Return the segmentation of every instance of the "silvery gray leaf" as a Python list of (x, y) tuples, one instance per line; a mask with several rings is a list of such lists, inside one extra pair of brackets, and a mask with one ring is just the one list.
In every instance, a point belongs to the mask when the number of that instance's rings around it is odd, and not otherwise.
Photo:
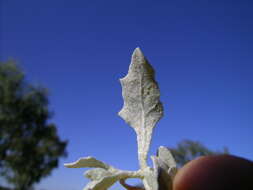
[(84, 189), (85, 190), (105, 190), (112, 186), (116, 181), (117, 183), (118, 177), (114, 175), (110, 175), (112, 176), (108, 176), (101, 178), (98, 180), (90, 181), (92, 182), (88, 183)]
[(160, 146), (158, 150), (158, 158), (157, 156), (153, 156), (151, 157), (153, 162), (154, 170), (154, 172), (158, 174), (157, 179), (159, 186), (159, 190), (165, 190), (163, 189), (172, 190), (172, 182), (175, 175), (177, 171), (176, 164), (176, 163), (170, 151), (165, 147)]
[(65, 167), (72, 168), (87, 168), (91, 167), (100, 168), (108, 169), (111, 167), (107, 164), (105, 164), (105, 163), (94, 158), (89, 156), (89, 157), (80, 158), (80, 159), (75, 162), (71, 163), (64, 164)]
[(111, 175), (112, 174), (108, 171), (104, 169), (100, 168), (95, 168), (97, 169), (92, 169), (85, 172), (85, 177), (87, 177), (89, 179), (94, 180), (98, 180), (104, 177)]
[(146, 161), (149, 148), (151, 141), (153, 129), (158, 121), (159, 121), (163, 114), (163, 109), (162, 105), (160, 101), (160, 94), (158, 86), (154, 78), (154, 71), (152, 67), (144, 56), (139, 48), (136, 48), (132, 56), (132, 58), (128, 73), (125, 77), (120, 80), (122, 87), (122, 94), (124, 101), (124, 105), (122, 109), (118, 114), (131, 126), (132, 126), (137, 134), (138, 148), (138, 158), (140, 163), (140, 167), (143, 168), (147, 167)]
[(152, 156), (153, 168), (148, 167), (146, 161), (149, 148), (151, 142), (153, 129), (162, 116), (163, 114), (163, 108), (160, 99), (160, 94), (158, 86), (154, 78), (154, 71), (152, 67), (144, 56), (139, 48), (136, 48), (133, 53), (131, 62), (128, 73), (125, 77), (120, 80), (122, 87), (122, 93), (124, 101), (124, 105), (119, 114), (135, 131), (137, 135), (138, 149), (138, 157), (141, 169), (136, 171), (126, 171), (117, 169), (107, 164), (92, 157), (88, 157), (82, 158), (72, 163), (65, 164), (66, 167), (73, 168), (84, 168), (91, 167), (96, 168), (86, 172), (85, 176), (91, 180), (83, 190), (106, 190), (114, 184), (118, 180), (130, 178), (138, 178), (142, 179), (146, 190), (162, 190), (164, 189), (171, 190), (172, 180), (176, 171), (176, 164), (169, 150), (164, 147), (159, 147), (158, 156)]
[(162, 162), (163, 161), (167, 166), (171, 168), (175, 167), (176, 169), (176, 162), (173, 157), (171, 153), (168, 148), (164, 147), (165, 146), (160, 146), (158, 150), (158, 154), (159, 160), (160, 158)]

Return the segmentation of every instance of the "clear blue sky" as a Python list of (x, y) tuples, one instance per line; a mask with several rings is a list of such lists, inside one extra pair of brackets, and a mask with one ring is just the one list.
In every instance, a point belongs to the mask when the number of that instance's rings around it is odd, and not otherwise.
[(83, 156), (91, 155), (119, 168), (133, 170), (138, 168), (135, 133), (116, 113), (122, 108), (121, 86), (118, 79), (124, 76), (127, 72), (132, 52), (138, 45), (156, 70), (156, 78), (160, 85), (161, 97), (165, 110), (164, 118), (159, 122), (155, 131), (150, 154), (154, 154), (157, 147), (161, 145), (168, 146), (173, 146), (183, 139), (199, 140), (212, 149), (220, 149), (224, 146), (228, 146), (232, 154), (253, 159), (253, 53), (253, 0), (198, 0), (194, 1), (184, 0), (104, 0), (1, 0), (0, 31), (0, 57), (2, 61), (11, 58), (18, 60), (25, 71), (30, 81), (42, 84), (50, 89), (50, 105), (55, 114), (53, 121), (57, 124), (59, 133), (62, 139), (69, 139), (68, 152), (68, 157), (61, 160), (59, 168), (55, 170), (51, 176), (41, 181), (37, 188), (48, 190), (81, 190), (87, 182), (82, 175), (84, 169), (66, 169), (62, 166), (64, 162), (71, 162)]

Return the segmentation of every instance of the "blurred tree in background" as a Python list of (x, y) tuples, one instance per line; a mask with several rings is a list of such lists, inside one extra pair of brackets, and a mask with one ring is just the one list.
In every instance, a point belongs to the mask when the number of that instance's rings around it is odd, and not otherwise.
[(222, 151), (215, 151), (211, 150), (205, 146), (201, 143), (197, 141), (187, 140), (181, 140), (183, 141), (179, 142), (175, 148), (172, 148), (168, 147), (176, 161), (179, 167), (183, 166), (183, 165), (192, 160), (200, 156), (215, 155), (225, 154), (229, 154), (228, 148), (224, 147)]
[(31, 85), (25, 80), (25, 76), (21, 69), (12, 61), (8, 61), (5, 63), (0, 63), (0, 175), (17, 190), (27, 190), (32, 188), (33, 184), (37, 183), (44, 177), (50, 174), (52, 170), (58, 166), (59, 157), (66, 156), (65, 147), (66, 149), (67, 142), (60, 139), (57, 134), (56, 126), (52, 123), (48, 122), (52, 115), (48, 108), (48, 99), (47, 90), (43, 87)]

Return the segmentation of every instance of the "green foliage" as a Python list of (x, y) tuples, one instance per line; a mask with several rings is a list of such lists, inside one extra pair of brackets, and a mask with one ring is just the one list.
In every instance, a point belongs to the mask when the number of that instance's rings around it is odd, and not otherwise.
[(47, 121), (51, 118), (52, 114), (48, 109), (48, 99), (47, 90), (43, 87), (31, 85), (25, 80), (25, 76), (21, 69), (12, 60), (5, 63), (0, 63), (0, 145), (0, 174), (3, 177), (18, 190), (27, 190), (31, 188), (33, 184), (40, 181), (44, 177), (50, 174), (52, 170), (58, 166), (58, 159), (62, 156), (66, 156), (65, 147), (66, 149), (67, 142), (60, 139), (57, 134), (56, 125)]
[(178, 143), (176, 148), (169, 148), (176, 162), (179, 166), (182, 166), (188, 162), (200, 156), (213, 155), (225, 154), (229, 154), (229, 152), (227, 148), (225, 148), (221, 151), (215, 151), (211, 150), (203, 145), (203, 144), (197, 141), (188, 140), (184, 140)]

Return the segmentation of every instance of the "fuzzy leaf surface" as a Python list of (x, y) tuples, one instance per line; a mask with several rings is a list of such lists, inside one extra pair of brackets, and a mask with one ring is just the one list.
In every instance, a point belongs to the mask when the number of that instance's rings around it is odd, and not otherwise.
[(100, 168), (95, 168), (97, 169), (93, 169), (86, 171), (85, 176), (86, 177), (89, 179), (94, 180), (98, 180), (104, 177), (111, 175), (112, 174), (108, 171), (104, 169)]
[(86, 185), (87, 186), (83, 189), (85, 190), (106, 190), (110, 187), (116, 182), (117, 182), (118, 178), (116, 175), (112, 175), (110, 176), (106, 176), (100, 179), (101, 180), (96, 180), (92, 181)]
[(98, 168), (109, 169), (110, 167), (110, 166), (101, 161), (98, 160), (94, 158), (89, 156), (89, 157), (80, 158), (80, 159), (75, 162), (71, 163), (64, 164), (65, 167), (72, 168), (92, 168), (90, 167)]
[(160, 94), (158, 86), (154, 78), (154, 71), (152, 67), (144, 56), (139, 48), (136, 48), (132, 56), (132, 58), (128, 73), (125, 77), (120, 80), (122, 87), (122, 94), (124, 101), (124, 105), (122, 109), (119, 113), (119, 116), (123, 118), (135, 131), (137, 133), (138, 149), (138, 156), (141, 168), (147, 167), (146, 161), (149, 148), (151, 141), (153, 129), (158, 121), (159, 121), (163, 114), (163, 107), (160, 101)]

